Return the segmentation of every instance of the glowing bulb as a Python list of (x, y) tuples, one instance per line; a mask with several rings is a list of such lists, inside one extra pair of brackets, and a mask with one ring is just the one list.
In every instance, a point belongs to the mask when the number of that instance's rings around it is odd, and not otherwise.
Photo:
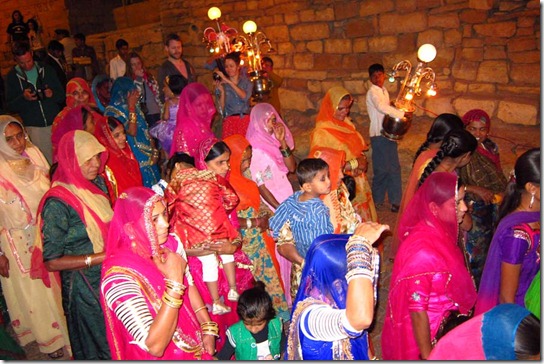
[(396, 79), (392, 76), (390, 76), (388, 80), (389, 80), (389, 82), (393, 83), (395, 80)]
[(216, 47), (215, 50), (216, 53), (219, 53), (219, 47)]
[(419, 59), (423, 62), (428, 63), (434, 60), (436, 56), (437, 52), (435, 47), (431, 44), (424, 44), (418, 49), (418, 53), (417, 54)]
[(208, 16), (210, 19), (211, 20), (215, 20), (220, 18), (221, 16), (221, 12), (219, 8), (215, 7), (211, 7), (208, 11)]
[(209, 53), (214, 53), (214, 49), (212, 48), (211, 47), (209, 51), (211, 52)]
[(411, 93), (407, 93), (405, 97), (406, 100), (411, 101), (413, 98), (413, 94)]
[(240, 62), (240, 66), (243, 66), (245, 62), (243, 61), (245, 60), (241, 60)]
[(255, 22), (251, 20), (247, 20), (243, 25), (243, 31), (247, 34), (255, 33), (256, 29), (257, 31), (257, 26)]
[(431, 97), (436, 95), (437, 91), (436, 93), (436, 90), (432, 89), (430, 89), (427, 91), (427, 95)]

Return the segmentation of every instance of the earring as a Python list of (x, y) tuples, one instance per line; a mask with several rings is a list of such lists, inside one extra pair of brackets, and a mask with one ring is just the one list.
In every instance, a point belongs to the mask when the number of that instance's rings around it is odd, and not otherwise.
[(532, 208), (534, 204), (535, 197), (535, 193), (531, 193), (531, 198), (529, 206), (529, 208)]

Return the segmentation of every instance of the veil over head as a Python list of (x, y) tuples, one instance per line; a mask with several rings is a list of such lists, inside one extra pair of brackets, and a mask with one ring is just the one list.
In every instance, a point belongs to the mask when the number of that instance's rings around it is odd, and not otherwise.
[(93, 93), (87, 82), (83, 78), (76, 77), (69, 80), (66, 86), (66, 104), (68, 108), (73, 108), (77, 102), (73, 96), (73, 92), (80, 87), (89, 94), (88, 104), (96, 106), (95, 98)]
[[(176, 152), (184, 152), (194, 157), (197, 151), (198, 146), (201, 141), (214, 135), (211, 129), (211, 124), (216, 111), (215, 105), (208, 89), (202, 84), (194, 82), (187, 85), (180, 94), (176, 125), (173, 137), (172, 147), (170, 151), (170, 157)], [(196, 111), (196, 107), (206, 109), (206, 115), (199, 116), (200, 113)]]
[(284, 162), (283, 157), (279, 149), (280, 145), (280, 141), (277, 140), (273, 133), (271, 135), (267, 130), (267, 122), (271, 115), (275, 115), (276, 119), (276, 123), (279, 123), (283, 125), (285, 129), (285, 140), (290, 149), (294, 149), (294, 139), (288, 127), (271, 104), (265, 103), (259, 103), (252, 108), (250, 115), (250, 120), (246, 134), (246, 137), (249, 142), (254, 148), (262, 150), (272, 159), (282, 172), (289, 172)]
[(212, 136), (202, 140), (199, 144), (197, 152), (194, 157), (195, 161), (195, 167), (200, 170), (207, 170), (207, 165), (205, 160), (208, 155), (210, 151), (216, 143), (221, 141), (214, 136)]

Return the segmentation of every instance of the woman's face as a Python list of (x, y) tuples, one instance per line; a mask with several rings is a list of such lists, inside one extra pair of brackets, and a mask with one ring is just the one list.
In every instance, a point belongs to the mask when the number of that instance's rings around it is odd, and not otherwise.
[(23, 153), (26, 147), (26, 141), (25, 134), (23, 130), (19, 124), (15, 123), (11, 123), (6, 126), (4, 132), (4, 136), (7, 143), (15, 152), (19, 155)]
[(81, 105), (85, 105), (88, 103), (89, 97), (89, 93), (80, 86), (78, 85), (75, 90), (71, 94), (75, 101), (74, 107)]
[(231, 77), (237, 76), (239, 73), (239, 66), (234, 60), (230, 59), (226, 59), (225, 62), (225, 72), (226, 70), (228, 76)]
[(80, 166), (81, 172), (85, 179), (92, 181), (93, 180), (97, 177), (99, 170), (101, 162), (100, 159), (100, 153), (98, 153), (85, 162)]
[(106, 82), (102, 82), (96, 89), (96, 92), (100, 99), (105, 100), (109, 100), (111, 97), (111, 87), (112, 85), (110, 81), (104, 81)]
[(87, 115), (86, 119), (84, 122), (84, 130), (94, 135), (96, 124), (94, 119), (92, 113), (89, 112)]
[(334, 118), (338, 120), (344, 120), (349, 114), (351, 107), (353, 103), (353, 99), (351, 98), (349, 99), (342, 99), (339, 104), (334, 113)]
[(477, 139), (478, 143), (483, 143), (487, 138), (489, 131), (489, 127), (486, 123), (479, 121), (472, 121), (474, 122), (470, 122), (466, 127), (466, 130), (469, 132)]
[(154, 203), (152, 214), (152, 220), (157, 236), (159, 246), (160, 245), (164, 244), (168, 237), (169, 221), (168, 212), (165, 205), (164, 201), (162, 199)]
[(208, 101), (208, 95), (204, 94), (202, 94), (195, 98), (195, 99), (192, 104), (192, 107), (196, 117), (199, 119), (204, 119), (208, 118), (209, 114), (208, 104), (207, 99)]
[(466, 203), (464, 202), (465, 192), (464, 186), (461, 186), (458, 191), (456, 199), (456, 207), (457, 223), (460, 224), (463, 220), (464, 216), (468, 209)]
[(269, 134), (273, 134), (274, 130), (274, 126), (275, 127), (277, 123), (277, 119), (275, 114), (273, 113), (271, 113), (267, 118), (265, 126), (266, 126), (266, 130)]
[(225, 177), (230, 168), (229, 159), (230, 161), (230, 152), (226, 151), (226, 152), (222, 154), (216, 158), (207, 162), (206, 162), (208, 169), (223, 177)]
[(143, 69), (143, 65), (141, 59), (137, 57), (135, 57), (130, 59), (130, 66), (132, 70), (133, 73), (135, 73), (138, 71), (144, 70)]
[(124, 149), (126, 145), (126, 135), (125, 130), (123, 125), (119, 124), (112, 132), (113, 140), (114, 138), (115, 142), (120, 149)]
[(250, 167), (252, 155), (252, 147), (250, 146), (248, 146), (245, 150), (242, 156), (241, 165), (241, 172), (243, 173)]

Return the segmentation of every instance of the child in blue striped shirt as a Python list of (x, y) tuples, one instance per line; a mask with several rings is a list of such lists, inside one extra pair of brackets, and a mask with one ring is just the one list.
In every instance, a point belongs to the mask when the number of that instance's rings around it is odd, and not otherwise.
[(279, 254), (293, 263), (291, 271), (291, 295), (294, 299), (299, 284), (303, 261), (307, 251), (315, 238), (320, 235), (333, 233), (334, 229), (330, 221), (330, 214), (328, 208), (319, 197), (329, 193), (331, 186), (329, 175), (329, 165), (320, 158), (307, 158), (300, 162), (296, 169), (296, 174), (302, 190), (296, 192), (282, 203), (280, 204), (273, 217), (268, 221), (273, 237), (276, 241)]

